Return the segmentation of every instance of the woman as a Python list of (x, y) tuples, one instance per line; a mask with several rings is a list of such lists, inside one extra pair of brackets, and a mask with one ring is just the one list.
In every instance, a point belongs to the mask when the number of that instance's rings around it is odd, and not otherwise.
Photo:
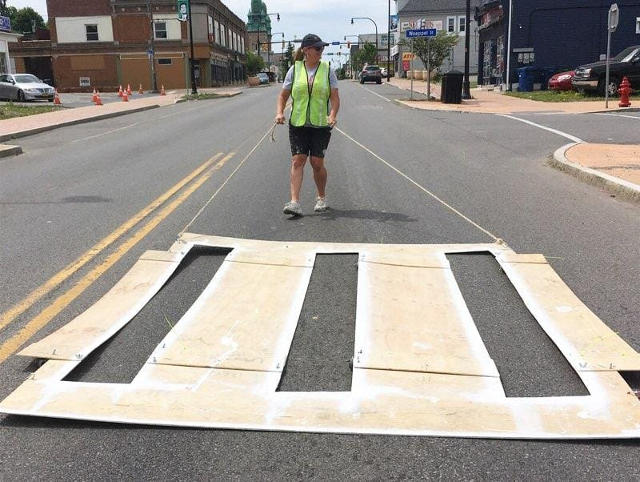
[(322, 41), (317, 35), (309, 34), (303, 38), (301, 46), (296, 52), (294, 65), (288, 71), (277, 104), (276, 123), (281, 124), (285, 122), (284, 110), (289, 97), (293, 98), (289, 127), (289, 134), (292, 156), (291, 175), (290, 173), (291, 199), (285, 206), (283, 213), (300, 217), (302, 213), (299, 197), (303, 179), (303, 172), (308, 156), (313, 170), (314, 180), (317, 187), (317, 197), (314, 211), (319, 212), (325, 211), (328, 207), (325, 195), (327, 173), (324, 163), (325, 152), (329, 144), (332, 128), (335, 124), (340, 105), (337, 77), (327, 62), (321, 61), (323, 49), (329, 44)]

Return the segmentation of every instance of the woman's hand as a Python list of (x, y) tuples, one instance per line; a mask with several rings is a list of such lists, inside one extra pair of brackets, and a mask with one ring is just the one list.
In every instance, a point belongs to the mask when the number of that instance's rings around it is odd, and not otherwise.
[(275, 123), (278, 124), (284, 124), (285, 122), (285, 117), (283, 113), (278, 113), (275, 118)]

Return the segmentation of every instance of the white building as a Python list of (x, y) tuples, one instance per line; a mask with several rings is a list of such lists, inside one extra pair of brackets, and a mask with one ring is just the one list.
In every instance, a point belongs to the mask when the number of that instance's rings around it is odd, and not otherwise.
[(0, 73), (15, 73), (15, 66), (13, 65), (9, 56), (9, 48), (8, 46), (9, 42), (15, 42), (22, 35), (11, 32), (11, 25), (8, 17), (0, 17)]

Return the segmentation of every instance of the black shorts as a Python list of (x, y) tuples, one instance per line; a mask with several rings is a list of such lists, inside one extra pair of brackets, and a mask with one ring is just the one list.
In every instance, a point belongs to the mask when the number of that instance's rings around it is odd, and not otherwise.
[(331, 128), (296, 127), (289, 124), (289, 135), (291, 150), (293, 156), (302, 154), (320, 158), (325, 158), (325, 152), (328, 147), (331, 136)]

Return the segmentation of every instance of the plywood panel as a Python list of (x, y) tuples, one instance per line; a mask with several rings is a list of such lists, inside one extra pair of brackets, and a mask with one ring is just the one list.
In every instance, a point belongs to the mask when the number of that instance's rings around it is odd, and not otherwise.
[(181, 260), (181, 256), (172, 253), (158, 252), (147, 252), (116, 285), (95, 304), (59, 330), (22, 350), (19, 355), (41, 358), (64, 360), (82, 360), (96, 348), (106, 341), (131, 320), (157, 292), (173, 273)]

